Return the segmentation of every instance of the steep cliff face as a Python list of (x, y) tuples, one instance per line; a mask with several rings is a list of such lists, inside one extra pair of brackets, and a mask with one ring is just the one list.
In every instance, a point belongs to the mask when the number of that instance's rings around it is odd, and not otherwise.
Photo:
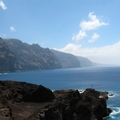
[(4, 40), (11, 49), (13, 49), (14, 52), (18, 61), (18, 63), (21, 68), (21, 70), (28, 70), (43, 69), (48, 69), (61, 68), (61, 65), (59, 61), (53, 53), (47, 48), (45, 49), (41, 47), (37, 44), (34, 44), (30, 45), (26, 43), (23, 43), (22, 41), (15, 39), (4, 39)]
[(54, 50), (52, 50), (52, 51), (58, 58), (63, 68), (67, 68), (80, 67), (88, 67), (95, 66), (95, 64), (93, 64), (93, 62), (88, 59), (88, 58), (80, 56), (75, 56), (71, 54), (58, 51)]
[(3, 40), (4, 39), (0, 38), (0, 72), (13, 71), (18, 70), (16, 69), (20, 69), (19, 68), (16, 57), (13, 51), (12, 52), (12, 48), (11, 50)]
[(35, 44), (29, 45), (31, 44), (24, 43), (21, 41), (17, 39), (6, 39), (0, 38), (0, 72), (12, 71), (19, 70), (30, 70), (47, 69), (64, 68), (72, 68), (79, 67), (92, 66), (93, 64), (89, 59), (82, 57), (75, 56), (71, 54), (61, 52), (53, 50), (51, 50), (47, 48), (43, 48), (38, 45), (39, 44)]
[(52, 52), (56, 55), (60, 62), (63, 68), (67, 68), (80, 67), (80, 62), (77, 58), (77, 57), (71, 54), (67, 53), (60, 52), (55, 50), (52, 50)]
[(87, 58), (79, 56), (76, 56), (80, 62), (80, 66), (83, 67), (88, 67), (93, 66), (92, 60), (91, 62), (88, 58)]

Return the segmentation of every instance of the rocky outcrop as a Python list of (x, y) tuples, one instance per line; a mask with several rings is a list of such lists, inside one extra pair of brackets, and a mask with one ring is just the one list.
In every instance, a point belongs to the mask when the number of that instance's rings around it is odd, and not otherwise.
[(3, 102), (7, 103), (7, 101), (18, 102), (23, 102), (21, 101), (28, 102), (45, 102), (53, 100), (55, 97), (53, 93), (50, 89), (43, 87), (45, 86), (40, 85), (36, 85), (24, 82), (20, 82), (6, 81), (0, 81), (0, 99), (1, 97), (0, 101)]
[(107, 96), (108, 92), (100, 92), (93, 89), (87, 89), (82, 93), (80, 94), (78, 90), (57, 90), (53, 92), (49, 89), (41, 85), (36, 85), (24, 82), (3, 81), (0, 81), (0, 119), (5, 120), (56, 120), (101, 120), (105, 117), (110, 115), (111, 109), (107, 108), (106, 100), (108, 99)]
[(52, 101), (55, 97), (54, 93), (49, 89), (41, 85), (37, 85), (24, 82), (6, 81), (0, 81), (0, 120), (25, 120), (29, 116), (34, 113), (34, 111), (41, 107), (45, 103)]
[[(105, 117), (109, 115), (111, 111), (108, 107), (107, 109), (106, 100), (107, 99), (103, 97), (101, 98), (100, 99), (101, 92), (99, 92), (93, 89), (86, 89), (85, 92), (84, 91), (81, 95), (77, 90), (61, 91), (55, 91), (56, 98), (54, 102), (52, 102), (49, 106), (48, 105), (46, 110), (42, 109), (43, 112), (44, 110), (44, 120), (101, 120)], [(102, 92), (103, 95), (106, 95), (107, 93)], [(40, 114), (41, 115), (41, 111), (37, 114)], [(41, 117), (42, 119), (42, 116), (40, 116)]]

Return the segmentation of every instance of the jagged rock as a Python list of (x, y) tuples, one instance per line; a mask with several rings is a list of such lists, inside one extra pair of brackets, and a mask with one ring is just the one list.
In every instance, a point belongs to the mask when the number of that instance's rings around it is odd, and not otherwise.
[[(77, 90), (57, 90), (53, 92), (49, 89), (41, 85), (36, 85), (24, 82), (3, 81), (0, 81), (0, 119), (5, 120), (9, 118), (12, 120), (101, 120), (105, 117), (109, 115), (111, 113), (111, 109), (107, 108), (106, 99), (107, 92), (101, 92), (97, 91), (94, 89), (86, 89), (83, 93), (79, 93), (79, 91)], [(102, 97), (99, 96), (103, 95), (102, 96)], [(9, 107), (6, 106), (11, 106)]]
[[(57, 120), (57, 119), (64, 120), (101, 120), (105, 117), (109, 115), (111, 111), (108, 107), (107, 109), (106, 100), (106, 96), (101, 98), (99, 96), (102, 94), (106, 95), (108, 93), (106, 92), (102, 92), (102, 93), (93, 89), (87, 89), (81, 94), (77, 91), (73, 90), (65, 91), (63, 90), (59, 91), (55, 91), (54, 93), (56, 96), (56, 100), (50, 104), (51, 105), (47, 106), (47, 110), (45, 110), (45, 120), (54, 120), (54, 117)], [(57, 114), (54, 114), (55, 113)]]

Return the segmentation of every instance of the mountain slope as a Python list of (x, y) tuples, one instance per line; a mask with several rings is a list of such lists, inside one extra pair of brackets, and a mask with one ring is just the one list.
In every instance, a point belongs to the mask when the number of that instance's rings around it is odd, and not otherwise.
[(53, 53), (47, 48), (45, 49), (41, 47), (37, 44), (34, 44), (30, 45), (26, 43), (24, 43), (21, 41), (17, 39), (4, 39), (4, 40), (7, 44), (14, 52), (18, 61), (18, 63), (21, 68), (21, 70), (27, 70), (44, 69), (48, 69), (61, 68), (60, 62), (59, 61)]
[(77, 58), (77, 57), (71, 54), (60, 52), (55, 50), (51, 50), (57, 57), (59, 60), (63, 68), (67, 68), (80, 67), (80, 62)]
[(0, 38), (0, 72), (13, 71), (17, 70), (18, 69), (19, 69), (16, 57), (13, 51), (12, 52), (12, 48), (11, 50), (3, 40), (4, 39)]
[(91, 62), (88, 58), (87, 58), (79, 56), (76, 56), (80, 62), (80, 66), (82, 67), (86, 67), (93, 66), (92, 60)]
[(83, 57), (77, 56), (72, 55), (72, 54), (60, 52), (55, 50), (51, 50), (47, 48), (43, 48), (38, 45), (39, 44), (35, 44), (29, 45), (31, 44), (24, 43), (21, 41), (17, 39), (6, 39), (0, 38), (0, 72), (12, 71), (21, 70), (30, 70), (47, 69), (64, 68), (71, 68), (80, 67), (93, 66), (93, 63), (88, 59)]

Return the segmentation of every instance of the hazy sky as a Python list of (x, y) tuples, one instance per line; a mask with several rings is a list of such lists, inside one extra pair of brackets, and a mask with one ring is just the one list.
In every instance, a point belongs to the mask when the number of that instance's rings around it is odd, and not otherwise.
[(0, 36), (4, 38), (16, 38), (22, 40), (22, 41), (30, 44), (37, 43), (41, 46), (45, 48), (47, 47), (51, 49), (55, 49), (74, 54), (75, 55), (82, 56), (86, 57), (95, 62), (101, 63), (116, 64), (120, 64), (120, 0), (0, 0)]

